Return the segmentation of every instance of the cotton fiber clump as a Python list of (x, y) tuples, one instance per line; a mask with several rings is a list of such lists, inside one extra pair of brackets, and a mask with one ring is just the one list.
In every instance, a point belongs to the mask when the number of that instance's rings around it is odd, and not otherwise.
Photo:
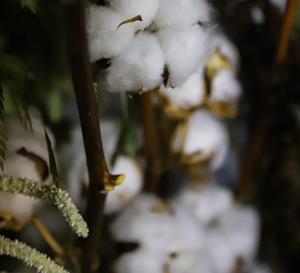
[(232, 71), (228, 69), (224, 69), (224, 70), (219, 71), (212, 81), (212, 93), (210, 97), (211, 102), (212, 101), (216, 101), (225, 102), (229, 104), (236, 104), (238, 98), (240, 97), (241, 93), (241, 87), (238, 81), (235, 77)]
[(160, 270), (154, 272), (168, 272), (167, 269), (171, 272), (187, 272), (196, 273), (205, 272), (212, 273), (210, 261), (205, 253), (206, 245), (205, 237), (203, 232), (191, 215), (183, 208), (175, 205), (169, 207), (158, 198), (149, 194), (141, 194), (122, 210), (121, 213), (113, 223), (111, 227), (112, 236), (118, 241), (123, 242), (134, 242), (139, 244), (139, 247), (132, 253), (122, 255), (116, 262), (115, 268), (117, 273), (138, 272), (144, 268), (143, 272), (149, 272), (147, 266), (151, 269)]
[(209, 169), (215, 170), (221, 166), (225, 158), (229, 146), (228, 140), (227, 131), (224, 125), (206, 110), (198, 110), (191, 114), (188, 120), (186, 121), (185, 126), (179, 125), (175, 131), (171, 145), (171, 150), (175, 153), (180, 153), (186, 163), (192, 164), (201, 161), (209, 161)]
[(205, 225), (209, 224), (212, 220), (221, 215), (233, 205), (233, 196), (232, 192), (224, 187), (218, 185), (213, 183), (207, 185), (203, 185), (197, 182), (184, 188), (179, 194), (174, 201), (175, 203), (183, 206), (188, 208), (199, 222)]
[(131, 24), (125, 24), (117, 28), (121, 23), (127, 19), (127, 18), (115, 11), (109, 8), (93, 5), (87, 9), (87, 29), (89, 41), (90, 57), (90, 61), (96, 61), (103, 58), (110, 58), (118, 54), (129, 44), (132, 39), (134, 35), (134, 26)]
[(143, 21), (141, 22), (136, 22), (134, 25), (135, 29), (143, 29), (148, 26), (149, 26), (152, 21), (153, 21), (158, 9), (159, 5), (159, 0), (150, 0), (152, 1), (146, 0), (109, 0), (108, 2), (112, 8), (116, 10), (121, 14), (128, 19), (130, 19), (139, 15), (141, 16)]
[[(188, 79), (202, 64), (202, 68), (210, 56), (210, 30), (205, 29), (200, 23), (209, 21), (209, 6), (205, 0), (174, 1), (160, 1), (132, 0), (128, 1), (120, 0), (110, 0), (107, 7), (89, 6), (87, 13), (87, 28), (91, 61), (96, 61), (106, 58), (110, 59), (111, 65), (107, 71), (103, 71), (107, 90), (112, 92), (129, 91), (146, 91), (157, 88), (167, 78), (172, 87), (183, 86)], [(168, 73), (166, 77), (164, 71)]]
[(156, 88), (162, 80), (162, 76), (164, 67), (164, 56), (157, 38), (149, 34), (143, 33), (138, 33), (133, 39), (124, 51), (123, 51), (112, 60), (111, 65), (108, 70), (107, 82), (108, 84), (107, 89), (112, 92), (126, 90), (131, 91), (145, 91)]
[(191, 75), (185, 83), (181, 86), (173, 88), (171, 87), (166, 87), (162, 84), (160, 88), (159, 92), (170, 101), (171, 104), (176, 106), (184, 110), (188, 110), (197, 107), (201, 105), (205, 97), (205, 93), (204, 72), (202, 68), (200, 71), (195, 73)]
[[(64, 177), (67, 185), (66, 186), (71, 198), (79, 207), (84, 208), (87, 196), (88, 181), (89, 181), (83, 142), (82, 136), (80, 128), (75, 128), (72, 133), (72, 137), (71, 142), (62, 149), (60, 153), (60, 159), (64, 172)], [(143, 182), (143, 174), (136, 160), (125, 156), (119, 156), (117, 159), (113, 168), (109, 168), (111, 174), (125, 174), (125, 179), (122, 185), (118, 186), (112, 191), (108, 193), (105, 209), (105, 214), (110, 214), (116, 212), (141, 190)], [(107, 162), (109, 162), (115, 150), (117, 144), (118, 126), (115, 122), (107, 120), (105, 121), (101, 121), (101, 131), (104, 150)]]
[[(17, 118), (6, 116), (4, 119), (4, 130), (7, 137), (5, 154), (6, 158), (4, 162), (4, 171), (0, 170), (1, 174), (36, 180), (43, 182), (43, 184), (50, 185), (52, 181), (52, 177), (49, 171), (49, 161), (48, 152), (43, 124), (39, 117), (35, 117), (31, 118), (33, 131), (26, 130)], [(30, 218), (33, 214), (36, 207), (40, 201), (18, 194), (13, 194), (4, 192), (0, 192), (0, 211), (10, 214), (17, 223), (11, 228), (16, 229), (21, 228)], [(55, 147), (55, 142), (51, 132), (47, 128), (47, 132), (51, 140), (52, 146)]]
[(179, 26), (184, 26), (182, 25), (190, 26), (197, 23), (201, 23), (209, 21), (210, 17), (210, 12), (208, 4), (206, 0), (189, 0), (185, 1), (177, 0), (164, 0), (160, 2), (159, 9), (155, 19), (155, 22), (158, 27), (169, 27), (178, 25)]
[(212, 223), (211, 228), (207, 229), (208, 250), (212, 258), (216, 273), (229, 273), (234, 269), (237, 263), (238, 259), (242, 259), (245, 269), (249, 269), (253, 263), (258, 248), (259, 236), (259, 230), (260, 226), (258, 214), (252, 207), (233, 206), (219, 217), (215, 219), (215, 223)]
[[(139, 244), (133, 252), (122, 254), (117, 260), (114, 267), (117, 273), (150, 272), (154, 270), (159, 270), (155, 272), (225, 273), (233, 273), (239, 260), (243, 258), (243, 269), (248, 270), (255, 265), (255, 257), (258, 247), (260, 222), (256, 210), (251, 207), (234, 205), (232, 201), (232, 194), (227, 190), (216, 185), (204, 188), (202, 193), (198, 192), (198, 202), (180, 202), (176, 199), (172, 200), (169, 205), (163, 203), (160, 199), (153, 195), (142, 193), (122, 209), (110, 228), (113, 238), (118, 242)], [(194, 213), (198, 210), (203, 210), (199, 215)], [(217, 207), (213, 204), (218, 201)], [(214, 207), (209, 210), (209, 206)]]
[(167, 67), (170, 75), (171, 86), (179, 86), (184, 84), (191, 75), (197, 70), (199, 66), (207, 61), (209, 57), (209, 34), (199, 25), (198, 24), (188, 27), (173, 27), (162, 29), (157, 33), (157, 36), (160, 41), (164, 54)]

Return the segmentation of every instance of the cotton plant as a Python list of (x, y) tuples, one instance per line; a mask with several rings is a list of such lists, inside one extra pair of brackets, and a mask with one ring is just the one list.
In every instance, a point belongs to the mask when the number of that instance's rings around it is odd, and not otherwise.
[(107, 89), (112, 92), (127, 91), (143, 92), (157, 88), (163, 81), (167, 81), (169, 85), (174, 87), (183, 85), (191, 75), (197, 71), (198, 67), (209, 59), (210, 31), (201, 24), (210, 20), (210, 9), (206, 1), (188, 1), (184, 3), (180, 1), (145, 1), (141, 0), (123, 1), (107, 1), (108, 7), (92, 5), (87, 9), (87, 28), (91, 61), (93, 62), (104, 59), (110, 59), (110, 66), (103, 72)]
[[(82, 136), (80, 128), (74, 128), (71, 134), (71, 142), (67, 144), (60, 152), (60, 160), (62, 163), (64, 170), (64, 175), (67, 189), (75, 203), (82, 209), (85, 207), (88, 184), (88, 174)], [(141, 168), (137, 160), (121, 154), (116, 160), (115, 164), (110, 170), (112, 174), (125, 174), (125, 178), (122, 184), (114, 188), (106, 188), (110, 191), (107, 197), (105, 209), (105, 214), (111, 214), (119, 210), (131, 199), (140, 192), (143, 184), (143, 176)], [(101, 122), (101, 129), (105, 155), (108, 162), (110, 162), (117, 144), (117, 135), (119, 130), (118, 125), (114, 120), (105, 120)]]
[(179, 206), (169, 206), (157, 197), (150, 194), (143, 193), (131, 201), (120, 213), (111, 226), (111, 231), (113, 236), (116, 241), (124, 243), (129, 243), (133, 242), (138, 244), (138, 248), (132, 252), (123, 254), (116, 262), (114, 268), (117, 273), (131, 273), (143, 271), (144, 272), (206, 272), (212, 272), (212, 264), (205, 251), (206, 247), (206, 240), (203, 232), (193, 217), (183, 208)]

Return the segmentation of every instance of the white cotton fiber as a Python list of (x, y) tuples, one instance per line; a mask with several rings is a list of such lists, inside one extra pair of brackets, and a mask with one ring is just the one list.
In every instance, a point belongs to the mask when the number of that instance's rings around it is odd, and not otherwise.
[(214, 78), (213, 77), (211, 93), (209, 100), (211, 101), (220, 102), (231, 103), (235, 104), (238, 100), (241, 94), (241, 87), (239, 82), (236, 78), (232, 70), (227, 69), (223, 69), (223, 70), (218, 71)]
[(46, 129), (52, 145), (52, 148), (55, 149), (55, 140), (51, 131), (45, 126), (43, 124), (42, 120), (34, 115), (31, 118), (32, 126), (32, 130), (26, 130), (22, 124), (21, 124), (19, 119), (6, 115), (4, 119), (4, 128), (7, 139), (6, 142), (6, 149), (5, 154), (6, 158), (8, 158), (15, 155), (17, 150), (21, 149), (23, 146), (28, 151), (34, 153), (44, 159), (48, 164), (48, 152), (44, 129)]
[(194, 251), (196, 252), (192, 252), (179, 254), (179, 256), (174, 259), (171, 260), (170, 265), (170, 272), (173, 273), (180, 273), (184, 272), (193, 273), (214, 273), (213, 269), (212, 262), (208, 254), (204, 251)]
[(105, 208), (105, 213), (110, 214), (119, 210), (141, 190), (143, 183), (143, 176), (142, 171), (140, 167), (135, 160), (124, 156), (120, 156), (117, 160), (114, 167), (111, 171), (112, 174), (125, 174), (125, 178), (122, 184), (116, 187), (113, 191), (109, 192), (107, 198)]
[[(180, 125), (175, 131), (171, 145), (172, 151), (177, 152), (180, 146), (180, 141), (182, 141), (182, 150), (183, 156), (189, 156), (195, 153), (200, 153), (197, 158), (197, 162), (206, 160), (211, 159), (211, 162), (209, 168), (215, 170), (220, 167), (224, 160), (228, 149), (228, 138), (226, 129), (224, 125), (209, 112), (206, 110), (199, 110), (194, 112), (190, 115), (189, 120), (187, 126)], [(192, 163), (197, 163), (195, 162), (189, 162)]]
[(233, 196), (232, 192), (224, 187), (220, 186), (216, 184), (203, 185), (199, 183), (197, 186), (189, 187), (188, 186), (180, 192), (180, 193), (174, 201), (175, 203), (185, 207), (192, 212), (196, 219), (200, 221), (200, 223), (206, 225), (214, 219), (218, 217), (231, 207), (233, 204)]
[(209, 17), (210, 10), (208, 4), (206, 0), (184, 0), (186, 1), (178, 0), (161, 0), (158, 11), (156, 16), (155, 21), (158, 27), (162, 27), (181, 26), (185, 25), (190, 26), (193, 24), (200, 22), (208, 22), (210, 15)]
[(164, 85), (160, 85), (160, 93), (169, 99), (171, 103), (184, 110), (188, 110), (192, 108), (197, 107), (201, 105), (203, 101), (205, 93), (204, 72), (202, 68), (201, 70), (191, 75), (183, 85), (174, 88), (168, 87), (164, 87)]
[[(221, 54), (226, 58), (229, 63), (231, 71), (232, 70), (235, 74), (238, 70), (239, 62), (239, 53), (235, 45), (222, 33), (217, 33), (213, 35), (212, 34), (211, 43), (212, 45), (211, 50), (215, 51), (217, 48)], [(210, 53), (213, 54), (213, 53), (214, 52)]]
[(141, 91), (139, 90), (147, 91), (156, 88), (161, 83), (164, 66), (164, 56), (158, 40), (152, 35), (145, 33), (138, 33), (133, 39), (129, 45), (118, 55), (112, 59), (111, 65), (108, 70), (107, 81), (107, 89), (112, 92), (121, 91)]
[[(73, 129), (71, 136), (71, 142), (62, 149), (60, 156), (63, 165), (64, 173), (68, 191), (75, 204), (81, 208), (85, 208), (86, 198), (82, 194), (82, 189), (88, 187), (88, 180), (89, 182), (84, 146), (80, 127)], [(126, 156), (119, 156), (117, 159), (113, 168), (109, 168), (110, 174), (125, 174), (125, 178), (122, 185), (117, 186), (115, 189), (108, 194), (105, 210), (105, 214), (110, 214), (120, 209), (141, 190), (143, 181), (142, 171), (136, 161)], [(119, 130), (117, 122), (110, 120), (101, 120), (101, 130), (103, 146), (107, 163), (109, 162), (115, 150), (117, 143)]]
[(208, 248), (215, 267), (215, 273), (230, 273), (236, 265), (238, 258), (242, 258), (245, 262), (245, 266), (248, 270), (252, 263), (257, 251), (259, 239), (259, 232), (260, 226), (258, 214), (254, 208), (237, 206), (230, 209), (219, 217), (216, 222), (207, 230)]
[(165, 58), (165, 61), (169, 71), (172, 86), (178, 86), (183, 85), (192, 74), (195, 73), (199, 66), (204, 65), (210, 56), (209, 44), (209, 34), (203, 30), (202, 26), (196, 25), (188, 27), (172, 27), (160, 30), (157, 35), (160, 41)]
[(135, 31), (133, 23), (124, 24), (118, 28), (121, 23), (126, 20), (126, 17), (107, 7), (92, 5), (87, 10), (87, 31), (89, 43), (90, 59), (91, 61), (95, 61), (104, 58), (110, 58), (120, 53), (129, 43), (132, 39)]
[(120, 13), (125, 17), (126, 17), (126, 20), (130, 19), (139, 15), (142, 17), (143, 21), (141, 22), (138, 21), (133, 23), (133, 27), (134, 26), (136, 30), (139, 29), (143, 29), (151, 24), (152, 20), (153, 21), (158, 9), (159, 4), (159, 0), (109, 0), (108, 2), (111, 6), (112, 8), (116, 10)]
[(163, 273), (163, 267), (164, 263), (167, 259), (167, 256), (160, 253), (155, 252), (147, 250), (142, 248), (137, 250), (133, 252), (123, 254), (116, 262), (114, 265), (115, 272), (118, 273), (154, 273), (159, 272)]
[[(31, 217), (36, 206), (40, 201), (20, 194), (13, 194), (4, 192), (0, 192), (0, 211), (4, 211), (10, 214), (18, 221), (26, 221)], [(6, 175), (32, 179), (37, 180), (41, 180), (40, 175), (37, 170), (35, 163), (26, 157), (21, 155), (16, 155), (7, 158), (4, 162), (4, 173), (0, 169), (0, 174), (4, 174)]]
[(165, 249), (167, 243), (170, 239), (171, 234), (170, 230), (173, 228), (172, 221), (172, 216), (168, 211), (158, 212), (154, 211), (155, 207), (160, 205), (161, 201), (156, 197), (152, 195), (143, 193), (130, 202), (119, 215), (111, 226), (111, 231), (113, 236), (117, 241), (126, 242), (136, 242), (141, 244), (148, 249), (159, 250)]

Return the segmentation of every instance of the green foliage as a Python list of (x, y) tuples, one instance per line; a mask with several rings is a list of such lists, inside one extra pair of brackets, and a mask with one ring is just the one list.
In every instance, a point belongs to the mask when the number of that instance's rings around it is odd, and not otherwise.
[(0, 255), (8, 255), (19, 259), (26, 263), (28, 266), (37, 268), (37, 272), (48, 273), (69, 273), (67, 271), (57, 264), (44, 254), (41, 253), (35, 249), (17, 240), (11, 240), (1, 235), (0, 236)]
[(14, 55), (3, 53), (0, 52), (0, 78), (2, 79), (2, 83), (6, 86), (11, 97), (18, 114), (21, 122), (26, 129), (32, 129), (31, 122), (28, 110), (28, 107), (23, 96), (22, 91), (25, 87), (28, 80), (35, 78), (30, 72), (29, 74), (27, 67), (23, 61)]
[(59, 182), (57, 167), (55, 158), (54, 153), (53, 151), (51, 142), (46, 130), (44, 128), (45, 134), (45, 138), (46, 140), (48, 153), (50, 166), (50, 171), (52, 175), (53, 179), (54, 182), (57, 187), (59, 187)]
[(36, 13), (37, 9), (37, 0), (17, 0), (21, 3), (22, 7), (23, 8), (27, 8), (34, 13)]

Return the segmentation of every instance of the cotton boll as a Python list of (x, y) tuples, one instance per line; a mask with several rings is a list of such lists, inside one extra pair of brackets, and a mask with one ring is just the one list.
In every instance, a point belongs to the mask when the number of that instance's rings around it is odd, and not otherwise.
[(192, 187), (187, 186), (179, 195), (174, 201), (175, 203), (185, 207), (191, 211), (198, 221), (199, 220), (202, 224), (207, 225), (211, 221), (221, 215), (232, 206), (233, 202), (233, 196), (232, 192), (224, 187), (215, 184), (203, 185), (200, 183)]
[(117, 160), (114, 167), (111, 172), (113, 174), (125, 174), (125, 178), (122, 184), (117, 187), (112, 191), (108, 194), (105, 209), (105, 214), (110, 214), (119, 210), (130, 200), (136, 195), (140, 192), (143, 184), (143, 178), (142, 171), (136, 161), (128, 157), (120, 156)]
[(139, 250), (129, 253), (124, 254), (115, 262), (114, 268), (116, 273), (141, 273), (139, 272), (148, 273), (163, 272), (163, 267), (164, 263), (167, 259), (166, 255), (163, 255), (160, 253), (153, 252), (145, 249), (137, 249)]
[(178, 0), (161, 0), (158, 11), (156, 16), (155, 21), (158, 27), (169, 27), (178, 25), (179, 26), (187, 25), (188, 26), (200, 22), (205, 22), (209, 21), (209, 14), (210, 12), (208, 4), (206, 0), (188, 0), (184, 1)]
[[(212, 35), (211, 41), (212, 45), (211, 49), (215, 51), (217, 48), (221, 54), (227, 59), (230, 65), (230, 69), (235, 73), (238, 71), (239, 61), (239, 53), (236, 47), (225, 35), (221, 33), (217, 33), (217, 34)], [(213, 53), (214, 52), (210, 53), (213, 54)]]
[(143, 193), (128, 204), (113, 223), (111, 227), (112, 236), (118, 241), (125, 242), (137, 242), (139, 243), (148, 249), (159, 250), (165, 249), (166, 244), (170, 239), (171, 234), (170, 234), (173, 227), (172, 222), (172, 215), (167, 211), (158, 212), (153, 209), (162, 203), (158, 198), (152, 195)]
[(241, 258), (245, 264), (247, 269), (252, 263), (257, 251), (259, 239), (259, 218), (257, 213), (252, 207), (242, 207), (236, 206), (229, 210), (218, 218), (214, 224), (207, 230), (208, 250), (212, 258), (215, 268), (215, 273), (230, 273), (234, 268), (238, 259)]
[(203, 68), (202, 70), (191, 75), (185, 83), (181, 86), (173, 88), (169, 87), (164, 87), (164, 85), (160, 85), (160, 93), (170, 100), (171, 103), (175, 105), (184, 110), (188, 110), (192, 108), (200, 106), (203, 101), (205, 93), (205, 87), (203, 75)]
[(202, 26), (196, 25), (188, 27), (172, 27), (160, 30), (157, 35), (160, 41), (170, 75), (172, 86), (178, 86), (183, 85), (192, 74), (197, 71), (198, 67), (205, 64), (209, 57), (209, 34), (203, 30)]
[(139, 15), (141, 15), (141, 16), (143, 20), (142, 22), (134, 22), (133, 24), (136, 30), (139, 29), (143, 29), (148, 26), (149, 26), (152, 21), (153, 21), (158, 9), (159, 4), (159, 0), (150, 0), (152, 1), (146, 0), (110, 0), (107, 2), (109, 2), (112, 8), (116, 10), (123, 15), (126, 19), (130, 19)]
[[(20, 222), (24, 222), (28, 220), (32, 215), (35, 208), (39, 201), (29, 197), (19, 194), (13, 194), (4, 192), (0, 192), (0, 210), (10, 214), (16, 221)], [(38, 171), (34, 162), (27, 158), (23, 156), (17, 154), (8, 158), (4, 161), (4, 173), (0, 169), (0, 174), (4, 174), (6, 175), (32, 179), (40, 181), (40, 175)]]
[[(179, 144), (181, 141), (181, 148), (182, 156), (185, 157), (190, 158), (188, 163), (190, 164), (202, 161), (210, 160), (209, 169), (215, 170), (220, 167), (224, 160), (228, 149), (228, 138), (226, 129), (224, 125), (206, 110), (198, 110), (191, 114), (186, 126), (180, 125), (175, 131), (171, 145), (171, 150), (174, 152), (178, 152)], [(192, 155), (198, 155), (195, 157)]]
[(87, 9), (87, 32), (89, 41), (90, 59), (91, 61), (95, 61), (104, 58), (110, 58), (118, 54), (129, 44), (133, 37), (135, 29), (134, 28), (133, 23), (124, 24), (118, 28), (121, 23), (128, 19), (110, 8), (92, 5)]
[(232, 71), (232, 70), (227, 69), (223, 69), (218, 72), (215, 76), (212, 81), (211, 94), (209, 100), (209, 102), (218, 102), (225, 103), (229, 104), (232, 108), (232, 112), (236, 112), (237, 104), (239, 98), (241, 94), (241, 87), (239, 82), (234, 75)]
[(119, 91), (141, 91), (139, 90), (147, 91), (158, 87), (162, 80), (162, 76), (164, 67), (164, 56), (158, 41), (154, 36), (144, 33), (139, 33), (134, 38), (130, 44), (119, 55), (112, 59), (111, 65), (108, 71), (107, 80), (107, 84), (108, 90), (112, 92)]

